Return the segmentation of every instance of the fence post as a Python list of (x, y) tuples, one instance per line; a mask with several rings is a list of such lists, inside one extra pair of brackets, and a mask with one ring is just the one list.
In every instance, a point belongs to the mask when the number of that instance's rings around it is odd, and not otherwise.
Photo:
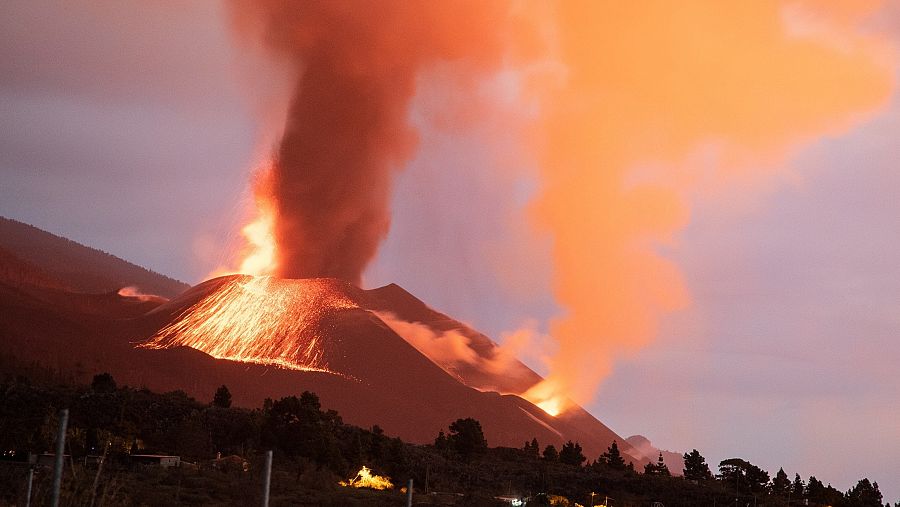
[(274, 451), (270, 450), (266, 452), (265, 457), (264, 474), (262, 507), (268, 507), (269, 503), (272, 461)]
[(65, 439), (67, 427), (68, 413), (68, 409), (62, 409), (59, 413), (59, 419), (60, 417), (56, 447), (53, 482), (52, 487), (51, 507), (58, 507), (60, 498), (60, 493), (64, 462)]

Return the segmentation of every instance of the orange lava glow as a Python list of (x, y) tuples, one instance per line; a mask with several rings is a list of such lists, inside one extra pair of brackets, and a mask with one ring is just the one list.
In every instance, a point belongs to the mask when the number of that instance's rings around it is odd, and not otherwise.
[(555, 382), (546, 380), (537, 384), (521, 395), (524, 398), (540, 408), (549, 415), (556, 417), (570, 407), (572, 403), (563, 390), (563, 386)]
[(157, 349), (187, 346), (221, 359), (277, 366), (296, 370), (330, 372), (323, 356), (322, 340), (317, 333), (321, 319), (331, 311), (359, 307), (356, 303), (334, 290), (334, 285), (342, 282), (329, 279), (311, 279), (295, 280), (239, 275), (225, 280), (220, 286), (185, 311), (139, 347)]
[(135, 299), (142, 302), (152, 301), (159, 302), (164, 302), (168, 299), (155, 295), (142, 293), (137, 287), (131, 286), (127, 286), (120, 289), (117, 294), (122, 297)]
[(366, 488), (379, 490), (392, 489), (393, 485), (389, 478), (373, 474), (369, 468), (365, 466), (363, 466), (354, 478), (353, 478), (348, 481), (340, 481), (339, 485), (347, 487)]
[(273, 274), (276, 267), (275, 256), (276, 246), (273, 233), (275, 220), (273, 211), (267, 206), (259, 206), (260, 214), (256, 219), (243, 227), (241, 231), (248, 244), (248, 250), (239, 267), (239, 273), (260, 276)]
[(240, 228), (244, 244), (237, 256), (240, 260), (230, 268), (218, 268), (211, 273), (210, 278), (227, 275), (240, 274), (259, 276), (265, 276), (276, 275), (278, 266), (277, 257), (277, 244), (275, 236), (275, 230), (277, 219), (277, 207), (271, 192), (272, 166), (268, 165), (257, 171), (257, 175), (254, 182), (254, 191), (255, 217)]

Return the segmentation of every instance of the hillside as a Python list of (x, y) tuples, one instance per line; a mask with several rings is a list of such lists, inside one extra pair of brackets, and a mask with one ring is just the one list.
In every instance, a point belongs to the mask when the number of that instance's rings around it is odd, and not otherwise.
[[(265, 398), (292, 395), (307, 390), (318, 393), (324, 406), (339, 411), (348, 422), (366, 427), (377, 424), (387, 432), (413, 442), (428, 443), (455, 418), (473, 417), (483, 422), (487, 438), (494, 445), (517, 447), (536, 436), (540, 442), (560, 446), (568, 440), (580, 442), (586, 454), (595, 459), (614, 439), (638, 466), (648, 461), (612, 430), (578, 406), (555, 418), (518, 396), (541, 377), (513, 357), (502, 358), (500, 349), (490, 338), (433, 309), (396, 284), (367, 291), (337, 279), (286, 279), (233, 276), (213, 279), (184, 291), (181, 284), (116, 258), (15, 221), (3, 219), (0, 266), (0, 353), (24, 364), (39, 364), (83, 382), (97, 372), (108, 371), (125, 384), (163, 391), (180, 390), (205, 400), (222, 384), (230, 386), (236, 405), (258, 407)], [(429, 350), (428, 341), (444, 339), (449, 334), (470, 350), (465, 361), (439, 357)], [(135, 284), (143, 290), (173, 296), (169, 301), (117, 294), (116, 288)]]
[(128, 262), (108, 253), (89, 247), (15, 220), (0, 217), (0, 279), (12, 285), (23, 283), (48, 287), (65, 288), (75, 292), (92, 293), (113, 292), (127, 286), (134, 286), (143, 292), (171, 298), (187, 289), (189, 285)]

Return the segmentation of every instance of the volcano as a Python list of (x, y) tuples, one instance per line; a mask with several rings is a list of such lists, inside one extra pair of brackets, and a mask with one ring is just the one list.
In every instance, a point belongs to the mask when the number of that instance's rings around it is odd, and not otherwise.
[[(577, 441), (591, 459), (601, 454), (614, 439), (637, 466), (648, 460), (601, 422), (577, 405), (554, 417), (517, 395), (541, 380), (539, 375), (517, 360), (504, 357), (502, 349), (488, 337), (439, 312), (395, 284), (366, 291), (340, 279), (287, 279), (233, 275), (208, 280), (169, 299), (116, 291), (97, 293), (81, 289), (70, 275), (64, 279), (28, 260), (27, 253), (0, 240), (5, 255), (0, 258), (0, 357), (5, 364), (37, 365), (83, 382), (100, 372), (109, 372), (121, 383), (162, 391), (182, 390), (200, 400), (209, 399), (220, 385), (228, 385), (237, 406), (259, 407), (264, 399), (295, 395), (307, 390), (318, 394), (324, 407), (338, 411), (346, 422), (366, 427), (378, 425), (387, 433), (415, 443), (428, 443), (457, 418), (472, 417), (480, 421), (490, 445), (518, 447), (535, 437), (543, 445)], [(421, 341), (404, 335), (404, 330), (413, 328), (441, 338), (451, 332), (466, 348), (464, 362), (434, 355)], [(78, 252), (87, 248), (68, 241), (54, 247)], [(19, 235), (49, 233), (20, 227)], [(101, 255), (90, 269), (104, 272)], [(146, 283), (149, 272), (131, 265)], [(120, 285), (135, 285), (127, 278), (115, 280)], [(157, 275), (168, 288), (172, 281)], [(502, 369), (494, 366), (502, 356)]]

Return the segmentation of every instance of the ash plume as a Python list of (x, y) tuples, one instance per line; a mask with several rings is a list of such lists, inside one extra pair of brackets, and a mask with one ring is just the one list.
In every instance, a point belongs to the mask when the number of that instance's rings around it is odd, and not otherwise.
[(453, 62), (461, 83), (475, 84), (470, 77), (497, 65), (504, 49), (503, 38), (509, 10), (505, 2), (311, 1), (264, 0), (231, 3), (237, 30), (247, 39), (262, 44), (267, 51), (296, 70), (298, 77), (281, 139), (273, 154), (264, 197), (271, 200), (275, 211), (273, 235), (277, 246), (275, 274), (287, 278), (336, 277), (359, 284), (363, 271), (387, 233), (390, 223), (389, 203), (393, 176), (413, 154), (418, 138), (406, 119), (409, 103), (416, 91), (417, 75), (439, 62)]

